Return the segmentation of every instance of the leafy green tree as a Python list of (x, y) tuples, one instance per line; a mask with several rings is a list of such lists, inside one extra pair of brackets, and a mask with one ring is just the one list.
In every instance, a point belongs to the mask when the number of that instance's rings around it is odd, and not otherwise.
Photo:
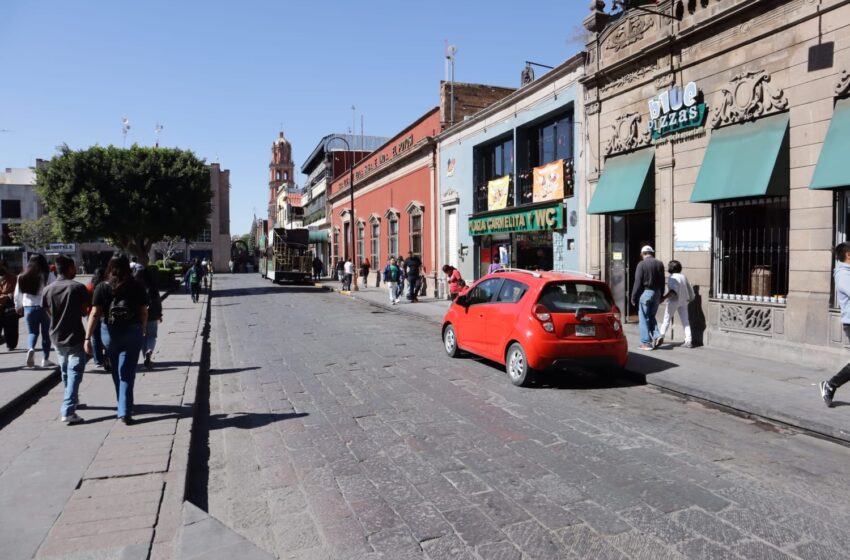
[(37, 175), (37, 191), (44, 202), (60, 236), (63, 240), (80, 242), (101, 237), (108, 238), (113, 244), (134, 255), (143, 263), (148, 263), (148, 254), (152, 244), (168, 236), (191, 238), (198, 236), (207, 225), (211, 207), (211, 191), (209, 170), (205, 162), (197, 158), (191, 151), (169, 148), (153, 148), (134, 145), (128, 149), (96, 146), (76, 151), (65, 145)]
[(49, 244), (58, 242), (58, 237), (53, 223), (49, 215), (46, 215), (36, 219), (24, 220), (20, 223), (10, 224), (10, 236), (14, 242), (22, 245), (30, 251), (37, 252), (44, 252)]

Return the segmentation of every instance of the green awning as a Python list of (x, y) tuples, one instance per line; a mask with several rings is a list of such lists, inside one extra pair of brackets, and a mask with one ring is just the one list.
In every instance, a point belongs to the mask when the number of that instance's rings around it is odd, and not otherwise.
[(594, 193), (587, 211), (591, 214), (611, 214), (624, 213), (652, 209), (654, 202), (654, 180), (653, 163), (655, 152), (654, 147), (640, 150), (629, 154), (616, 156), (607, 159), (601, 177)]
[(690, 199), (691, 202), (710, 202), (731, 199), (788, 195), (790, 181), (788, 131), (789, 116), (787, 112), (762, 118), (754, 122), (724, 127), (713, 131)]
[(834, 111), (810, 186), (811, 189), (827, 189), (850, 186), (850, 167), (846, 159), (850, 153), (850, 98), (839, 100), (835, 105)]
[(309, 232), (308, 243), (327, 243), (329, 238), (329, 234), (328, 230), (310, 230)]

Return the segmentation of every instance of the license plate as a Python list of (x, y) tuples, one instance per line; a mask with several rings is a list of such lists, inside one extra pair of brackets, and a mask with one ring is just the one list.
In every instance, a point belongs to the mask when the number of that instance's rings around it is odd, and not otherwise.
[(575, 332), (576, 336), (589, 337), (595, 337), (596, 333), (595, 325), (575, 325)]

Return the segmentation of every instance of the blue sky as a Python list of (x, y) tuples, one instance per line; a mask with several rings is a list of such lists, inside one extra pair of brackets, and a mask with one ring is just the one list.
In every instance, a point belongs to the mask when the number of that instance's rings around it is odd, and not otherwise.
[(391, 136), (438, 103), (439, 80), (444, 76), (444, 40), (458, 46), (456, 80), (516, 87), (525, 59), (555, 66), (581, 49), (576, 33), (588, 11), (586, 0), (542, 0), (535, 2), (433, 0), (429, 2), (370, 1), (160, 1), (128, 2), (112, 0), (3, 0), (0, 7), (0, 168), (32, 166), (36, 158), (50, 158), (62, 142), (74, 148), (122, 143), (121, 119), (128, 116), (131, 126), (126, 143), (153, 144), (155, 123), (162, 123), (161, 144), (190, 149), (201, 157), (231, 170), (231, 233), (247, 233), (254, 210), (260, 215), (266, 209), (269, 150), (281, 126), (293, 146), (296, 170), (324, 134), (350, 129), (354, 104), (358, 131), (363, 113), (366, 134)]

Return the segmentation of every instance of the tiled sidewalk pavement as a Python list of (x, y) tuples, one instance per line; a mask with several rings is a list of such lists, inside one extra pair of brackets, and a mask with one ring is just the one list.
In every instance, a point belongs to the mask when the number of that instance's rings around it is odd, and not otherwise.
[(136, 424), (128, 427), (115, 420), (115, 394), (109, 374), (88, 370), (81, 388), (81, 401), (87, 405), (78, 412), (87, 422), (69, 428), (58, 421), (62, 387), (58, 385), (0, 432), (0, 555), (4, 558), (149, 558), (171, 558), (173, 537), (181, 522), (192, 412), (201, 352), (201, 332), (206, 316), (206, 296), (196, 305), (181, 291), (164, 300), (164, 322), (160, 326), (154, 371), (139, 370), (136, 381)]

